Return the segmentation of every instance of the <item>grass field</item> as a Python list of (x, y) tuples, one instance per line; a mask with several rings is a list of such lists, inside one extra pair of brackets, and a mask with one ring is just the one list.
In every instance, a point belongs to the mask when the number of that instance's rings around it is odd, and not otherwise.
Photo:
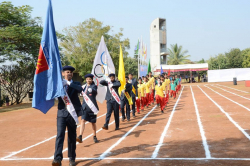
[[(102, 129), (105, 119), (106, 107), (106, 103), (99, 104), (100, 111), (98, 115), (97, 124), (97, 136), (100, 141), (99, 143), (94, 143), (92, 137), (92, 129), (90, 124), (87, 124), (83, 137), (83, 143), (77, 145), (76, 158), (77, 165), (141, 165), (145, 166), (158, 165), (223, 165), (227, 166), (232, 165), (250, 165), (250, 88), (244, 86), (244, 82), (238, 82), (238, 86), (234, 86), (232, 82), (224, 83), (205, 83), (183, 84), (181, 89), (176, 99), (170, 98), (167, 108), (163, 114), (160, 112), (160, 108), (154, 105), (145, 110), (129, 122), (120, 122), (120, 130), (115, 131), (114, 119), (112, 117), (108, 131)], [(32, 108), (26, 108), (13, 111), (0, 113), (0, 130), (2, 131), (0, 137), (0, 166), (26, 166), (30, 165), (43, 166), (51, 165), (55, 146), (56, 128), (56, 118), (57, 108), (53, 107), (46, 115)], [(63, 165), (68, 165), (67, 150), (67, 134), (64, 146), (64, 156)]]

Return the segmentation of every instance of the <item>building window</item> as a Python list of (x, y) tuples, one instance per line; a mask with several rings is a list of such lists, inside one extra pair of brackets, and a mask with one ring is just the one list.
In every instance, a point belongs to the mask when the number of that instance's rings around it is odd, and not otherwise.
[(156, 28), (156, 25), (154, 25), (154, 28)]

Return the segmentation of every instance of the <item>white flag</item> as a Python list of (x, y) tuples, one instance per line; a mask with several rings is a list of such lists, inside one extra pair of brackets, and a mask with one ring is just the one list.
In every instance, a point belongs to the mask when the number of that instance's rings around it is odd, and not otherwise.
[(107, 80), (110, 73), (115, 73), (115, 68), (111, 57), (104, 41), (104, 37), (102, 35), (101, 39), (95, 58), (93, 66), (92, 71), (91, 73), (94, 75), (94, 79), (95, 83), (98, 87), (98, 93), (96, 97), (97, 100), (102, 103), (105, 99), (106, 94), (107, 90), (107, 87), (105, 86), (100, 85), (100, 81), (103, 80)]

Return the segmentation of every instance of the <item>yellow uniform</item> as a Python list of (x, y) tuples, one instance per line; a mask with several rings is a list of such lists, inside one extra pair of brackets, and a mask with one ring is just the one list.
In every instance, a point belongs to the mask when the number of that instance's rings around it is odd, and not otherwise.
[(138, 89), (138, 99), (139, 97), (139, 89), (140, 91), (140, 97), (144, 97), (145, 93), (144, 95), (145, 87), (145, 85), (143, 84), (139, 84), (137, 85)]
[(167, 88), (167, 90), (170, 90), (170, 81), (171, 83), (170, 79), (165, 79), (166, 84)]
[(155, 81), (154, 77), (151, 77), (150, 80), (151, 85), (152, 89), (155, 89)]
[(167, 91), (166, 90), (167, 83), (165, 82), (162, 83), (163, 91)]
[(146, 91), (146, 93), (150, 93), (150, 82), (146, 82), (148, 83), (144, 83)]
[(164, 92), (163, 94), (164, 89), (163, 85), (161, 86), (156, 85), (155, 88), (157, 96), (158, 94), (160, 97), (164, 97)]

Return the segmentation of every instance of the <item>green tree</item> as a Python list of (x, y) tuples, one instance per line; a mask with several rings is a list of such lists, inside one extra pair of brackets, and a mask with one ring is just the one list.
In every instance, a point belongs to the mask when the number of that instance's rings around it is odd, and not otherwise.
[(250, 66), (250, 48), (248, 48), (244, 50), (243, 49), (242, 54), (243, 58), (242, 67), (247, 68), (249, 68)]
[(177, 44), (172, 44), (168, 50), (170, 54), (169, 53), (168, 63), (169, 65), (173, 65), (184, 64), (191, 62), (190, 61), (188, 58), (191, 56), (189, 55), (184, 55), (188, 53), (188, 51), (187, 50), (183, 50), (182, 46), (178, 46)]
[(228, 53), (225, 53), (226, 56), (228, 60), (227, 62), (228, 68), (242, 68), (243, 58), (242, 54), (240, 49), (236, 48), (231, 49)]
[(31, 62), (27, 63), (27, 62), (20, 61), (16, 64), (12, 65), (4, 65), (0, 66), (0, 83), (3, 89), (6, 93), (10, 97), (11, 105), (15, 103), (20, 104), (27, 95), (27, 93), (31, 91), (33, 88), (33, 80), (35, 68), (35, 64)]
[(0, 5), (0, 61), (10, 60), (13, 61), (24, 60), (28, 61), (37, 59), (39, 47), (41, 39), (42, 31), (41, 22), (41, 18), (37, 17), (38, 18), (32, 18), (30, 12), (31, 14), (32, 8), (27, 5), (17, 7), (13, 6), (11, 2), (2, 2)]
[(123, 37), (122, 28), (119, 33), (114, 34), (110, 34), (112, 31), (112, 27), (108, 25), (104, 26), (103, 23), (93, 18), (91, 18), (76, 26), (72, 26), (64, 29), (65, 38), (61, 40), (60, 46), (62, 47), (63, 53), (66, 57), (70, 65), (74, 66), (81, 76), (83, 76), (87, 73), (90, 73), (92, 69), (92, 66), (101, 37), (104, 36), (105, 42), (114, 63), (116, 69), (116, 75), (118, 71), (119, 59), (119, 55), (120, 43), (122, 47), (124, 59), (126, 59), (128, 52), (125, 50), (130, 48), (129, 38), (122, 39)]
[(128, 57), (124, 59), (124, 63), (125, 73), (127, 76), (130, 72), (131, 73), (134, 75), (134, 78), (137, 78), (138, 72), (138, 60), (134, 58)]

